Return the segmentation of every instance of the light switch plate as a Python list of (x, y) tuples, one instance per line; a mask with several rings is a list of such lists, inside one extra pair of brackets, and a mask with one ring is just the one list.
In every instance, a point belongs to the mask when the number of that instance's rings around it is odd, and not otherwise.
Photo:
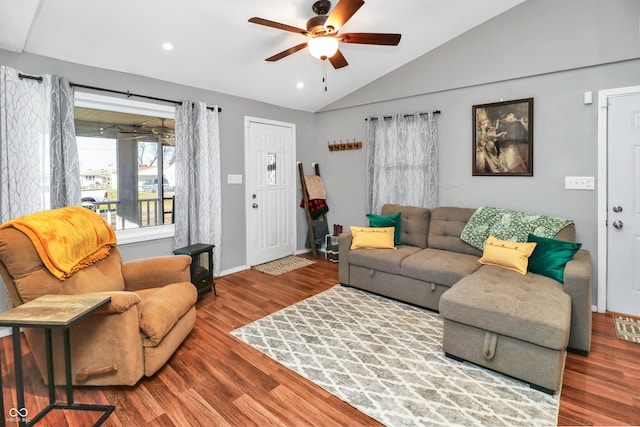
[(593, 177), (565, 176), (565, 189), (576, 190), (595, 190), (595, 178)]
[(227, 184), (242, 184), (243, 180), (243, 176), (240, 174), (228, 174)]

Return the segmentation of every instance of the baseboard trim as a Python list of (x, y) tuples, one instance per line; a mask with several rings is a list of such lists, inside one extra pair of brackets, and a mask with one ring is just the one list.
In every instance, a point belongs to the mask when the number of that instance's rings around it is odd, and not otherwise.
[[(309, 254), (311, 253), (311, 249), (299, 249), (301, 250), (296, 250), (294, 253), (294, 255)], [(320, 248), (319, 247), (317, 251), (320, 252)]]
[(218, 277), (220, 277), (236, 273), (242, 271), (246, 270), (249, 268), (245, 265), (241, 265), (241, 266), (234, 267), (230, 269), (228, 269), (221, 271)]

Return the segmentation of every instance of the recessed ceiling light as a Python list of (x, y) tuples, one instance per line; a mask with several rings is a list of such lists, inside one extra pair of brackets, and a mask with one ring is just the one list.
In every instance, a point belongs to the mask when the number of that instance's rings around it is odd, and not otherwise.
[(302, 89), (304, 87), (304, 83), (302, 82), (298, 82), (296, 86), (298, 89)]
[(173, 49), (174, 47), (172, 43), (166, 42), (164, 44), (163, 42), (162, 48), (169, 51)]

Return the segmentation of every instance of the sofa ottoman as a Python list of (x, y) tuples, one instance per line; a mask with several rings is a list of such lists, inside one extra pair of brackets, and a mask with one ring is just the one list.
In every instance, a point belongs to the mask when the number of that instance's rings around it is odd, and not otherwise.
[(557, 281), (530, 272), (524, 275), (495, 266), (486, 265), (460, 280), (440, 298), (439, 309), (444, 321), (443, 348), (446, 355), (455, 359), (468, 361), (528, 382), (535, 388), (552, 394), (560, 389), (570, 331), (571, 317), (571, 298)]

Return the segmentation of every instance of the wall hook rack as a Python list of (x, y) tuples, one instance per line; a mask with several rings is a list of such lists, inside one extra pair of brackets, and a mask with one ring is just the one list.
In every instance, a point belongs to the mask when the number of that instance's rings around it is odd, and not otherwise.
[(355, 137), (350, 143), (350, 141), (344, 142), (341, 139), (338, 144), (334, 139), (333, 144), (328, 141), (328, 145), (329, 151), (342, 151), (349, 150), (362, 149), (362, 142), (355, 141)]

